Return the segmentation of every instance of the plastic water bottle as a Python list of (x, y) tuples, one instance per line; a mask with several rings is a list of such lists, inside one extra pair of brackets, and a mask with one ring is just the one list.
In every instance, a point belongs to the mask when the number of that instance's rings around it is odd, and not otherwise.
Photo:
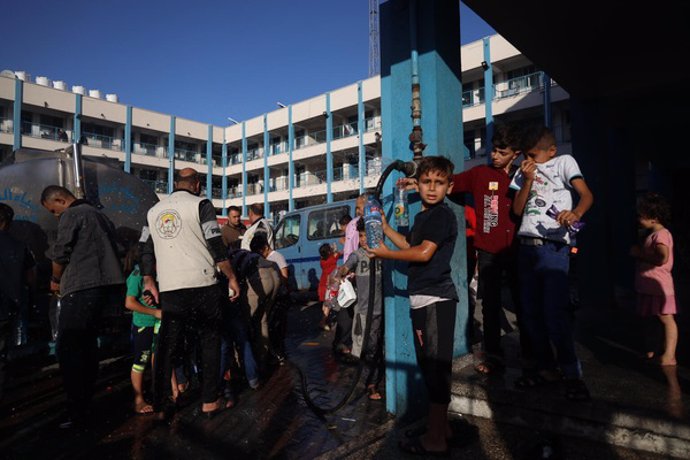
[(406, 191), (404, 187), (395, 187), (396, 197), (394, 208), (394, 213), (398, 227), (409, 227), (409, 221), (407, 199), (407, 195)]
[(365, 225), (367, 244), (370, 248), (378, 248), (383, 238), (382, 217), (382, 209), (381, 205), (377, 199), (373, 197), (369, 197), (364, 208), (364, 213), (363, 217)]

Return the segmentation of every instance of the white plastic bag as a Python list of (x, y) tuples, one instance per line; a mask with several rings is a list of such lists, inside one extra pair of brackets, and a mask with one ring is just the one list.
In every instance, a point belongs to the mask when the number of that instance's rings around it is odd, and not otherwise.
[(338, 292), (337, 299), (338, 303), (341, 308), (347, 308), (351, 305), (356, 301), (357, 297), (355, 290), (351, 282), (346, 278), (340, 285)]

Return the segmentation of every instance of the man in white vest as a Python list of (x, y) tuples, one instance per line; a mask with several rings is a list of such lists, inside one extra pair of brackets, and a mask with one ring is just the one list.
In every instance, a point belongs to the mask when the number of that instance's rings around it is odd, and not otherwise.
[[(179, 171), (173, 192), (150, 209), (147, 216), (147, 225), (143, 228), (141, 237), (142, 247), (141, 271), (144, 276), (144, 286), (162, 309), (162, 321), (156, 354), (154, 388), (154, 411), (163, 416), (164, 405), (170, 392), (170, 382), (173, 370), (173, 361), (182, 352), (185, 327), (193, 327), (199, 336), (203, 364), (202, 401), (202, 413), (209, 417), (231, 405), (231, 401), (226, 403), (219, 397), (220, 333), (222, 296), (229, 296), (232, 301), (238, 298), (240, 290), (233, 270), (228, 260), (214, 208), (210, 200), (198, 196), (200, 189), (199, 175), (193, 168), (186, 168)], [(216, 267), (226, 276), (227, 284), (220, 282)], [(157, 273), (158, 286), (155, 279)]]
[(250, 244), (255, 233), (265, 233), (267, 238), (268, 243), (271, 249), (274, 249), (274, 239), (272, 226), (269, 222), (263, 215), (264, 211), (264, 207), (262, 203), (254, 203), (249, 206), (248, 213), (250, 224), (249, 228), (247, 229), (242, 238), (241, 248), (250, 251), (251, 249)]

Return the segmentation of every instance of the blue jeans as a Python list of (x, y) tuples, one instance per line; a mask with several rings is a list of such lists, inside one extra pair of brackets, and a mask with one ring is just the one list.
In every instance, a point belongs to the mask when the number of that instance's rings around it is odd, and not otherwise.
[[(569, 267), (569, 246), (559, 243), (546, 241), (540, 246), (521, 245), (519, 249), (518, 261), (520, 285), (520, 294), (524, 317), (524, 323), (532, 345), (538, 370), (554, 370), (559, 366), (565, 378), (580, 378), (582, 374), (581, 365), (576, 355), (571, 317), (568, 309), (569, 301), (568, 277)], [(554, 357), (551, 343), (556, 350), (557, 358)]]
[(237, 303), (229, 305), (226, 305), (223, 317), (223, 332), (221, 336), (221, 382), (225, 372), (230, 366), (233, 344), (237, 346), (248, 383), (253, 387), (259, 383), (258, 367), (250, 344), (247, 325), (238, 309)]

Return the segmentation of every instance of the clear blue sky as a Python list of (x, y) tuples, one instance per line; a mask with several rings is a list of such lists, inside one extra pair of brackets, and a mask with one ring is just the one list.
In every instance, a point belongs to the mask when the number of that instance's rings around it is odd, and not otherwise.
[[(228, 125), (227, 116), (241, 121), (276, 109), (276, 102), (295, 103), (368, 77), (368, 0), (362, 0), (85, 0), (31, 0), (5, 2), (2, 8), (4, 45), (0, 49), (0, 69), (25, 70), (33, 77), (42, 76), (76, 85), (118, 95), (122, 103), (217, 125)], [(461, 3), (461, 43), (467, 43), (495, 33), (486, 23)]]

